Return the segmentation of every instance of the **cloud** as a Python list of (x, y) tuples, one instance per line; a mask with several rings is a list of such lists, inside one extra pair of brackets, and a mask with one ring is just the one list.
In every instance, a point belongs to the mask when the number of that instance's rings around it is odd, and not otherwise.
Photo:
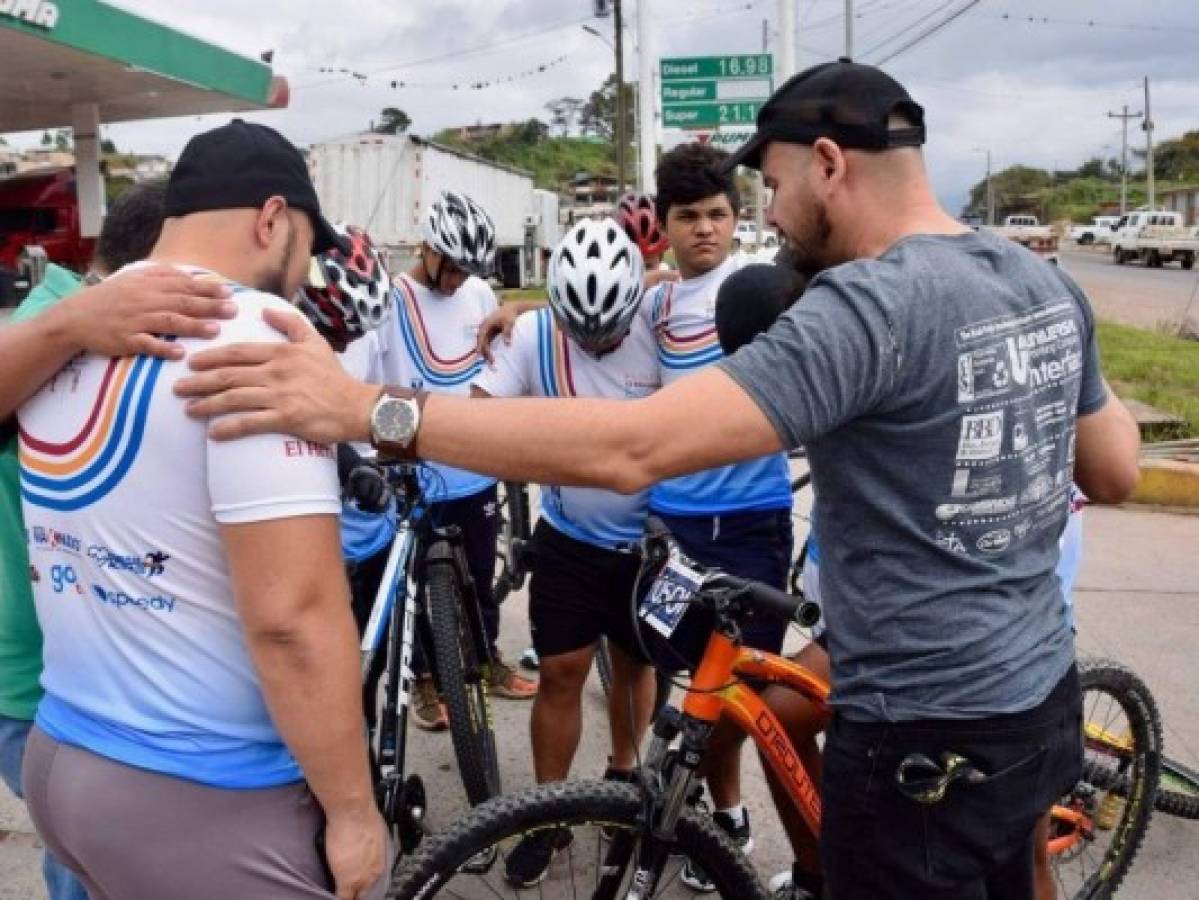
[[(245, 0), (211, 0), (173, 3), (166, 14), (160, 0), (117, 0), (118, 4), (249, 56), (275, 49), (275, 71), (288, 77), (293, 89), (291, 109), (248, 117), (274, 125), (302, 144), (365, 128), (383, 106), (399, 106), (412, 117), (414, 131), (425, 134), (455, 124), (545, 117), (545, 102), (566, 95), (586, 98), (612, 70), (612, 50), (579, 27), (588, 20), (610, 35), (613, 22), (589, 20), (590, 0), (360, 0), (339, 6), (323, 0), (258, 0), (248, 16)], [(1142, 77), (1152, 78), (1156, 137), (1161, 140), (1199, 126), (1192, 99), (1199, 85), (1193, 50), (1199, 28), (1189, 0), (1138, 0), (1137, 5), (1096, 4), (1090, 0), (985, 0), (957, 21), (886, 65), (928, 110), (930, 168), (940, 196), (955, 213), (985, 166), (975, 147), (990, 147), (995, 169), (1018, 162), (1066, 168), (1095, 155), (1118, 155), (1120, 124), (1105, 115), (1127, 104), (1135, 111), (1143, 108)], [(658, 49), (663, 56), (755, 52), (761, 48), (764, 19), (772, 48), (778, 45), (776, 0), (654, 0)], [(944, 0), (856, 0), (855, 47), (860, 61), (876, 62), (943, 15)], [(843, 0), (799, 0), (799, 64), (808, 66), (843, 53)], [(175, 155), (191, 135), (228, 118), (224, 116), (126, 124), (105, 129), (121, 148)], [(470, 90), (461, 85), (519, 74), (563, 54), (568, 61), (540, 75), (484, 90)], [(636, 0), (627, 0), (626, 77), (636, 78)], [(320, 67), (347, 68), (370, 75), (366, 83), (321, 73)], [(1143, 132), (1133, 128), (1129, 140), (1142, 146)], [(407, 85), (393, 90), (392, 79)]]

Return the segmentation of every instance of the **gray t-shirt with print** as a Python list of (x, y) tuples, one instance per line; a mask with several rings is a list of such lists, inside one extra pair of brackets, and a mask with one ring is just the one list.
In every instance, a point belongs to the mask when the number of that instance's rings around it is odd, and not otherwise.
[(774, 327), (720, 365), (762, 408), (788, 447), (807, 446), (818, 504), (814, 528), (821, 538), (821, 583), (833, 671), (832, 704), (850, 719), (889, 721), (975, 718), (1025, 710), (1040, 703), (1072, 664), (1074, 650), (1055, 569), (1072, 479), (1076, 416), (1098, 410), (1107, 399), (1098, 364), (1092, 313), (1084, 295), (1063, 273), (1013, 243), (984, 234), (905, 237), (877, 259), (855, 261), (822, 273)]

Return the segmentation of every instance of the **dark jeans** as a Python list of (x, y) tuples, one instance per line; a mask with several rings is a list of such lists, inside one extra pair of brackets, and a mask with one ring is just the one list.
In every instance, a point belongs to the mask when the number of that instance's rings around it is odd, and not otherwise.
[[(498, 633), (500, 615), (493, 589), (497, 542), (496, 488), (493, 486), (476, 494), (456, 500), (430, 505), (428, 513), (430, 519), (437, 527), (457, 526), (462, 532), (464, 549), (469, 573), (474, 582), (485, 630), (491, 643), (493, 655), (498, 655), (495, 645)], [(354, 615), (361, 635), (369, 616), (384, 572), (390, 545), (375, 555), (349, 567), (349, 577)], [(376, 654), (364, 690), (364, 703), (368, 717), (373, 719), (375, 689), (386, 662), (386, 651)], [(425, 674), (427, 667), (420, 641), (413, 644), (412, 667), (415, 675)]]
[[(1029, 711), (977, 720), (861, 723), (835, 715), (826, 736), (822, 789), (823, 812), (821, 854), (831, 900), (1030, 900), (1033, 896), (1033, 829), (1051, 805), (1077, 783), (1081, 766), (1081, 698), (1077, 671), (1073, 666), (1044, 702)], [(965, 757), (990, 778), (982, 784), (953, 783), (939, 803), (924, 805), (900, 793), (894, 776), (903, 758), (918, 752), (938, 762), (947, 750)]]

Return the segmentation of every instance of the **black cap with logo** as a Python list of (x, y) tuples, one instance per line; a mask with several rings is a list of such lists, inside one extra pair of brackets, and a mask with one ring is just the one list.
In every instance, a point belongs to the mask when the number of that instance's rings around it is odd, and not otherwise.
[[(844, 59), (814, 66), (794, 76), (779, 87), (758, 112), (756, 134), (726, 162), (724, 168), (729, 171), (738, 164), (760, 169), (763, 150), (772, 141), (812, 145), (819, 138), (828, 138), (843, 148), (873, 151), (920, 146), (925, 142), (924, 112), (899, 83), (879, 69)], [(889, 128), (889, 119), (894, 114), (900, 115), (910, 124), (906, 127)]]
[(171, 217), (222, 209), (261, 208), (270, 197), (280, 196), (291, 206), (308, 214), (315, 233), (313, 253), (318, 254), (335, 247), (347, 251), (338, 235), (321, 214), (319, 201), (302, 155), (285, 137), (270, 127), (235, 119), (228, 124), (195, 136), (188, 142), (170, 176), (164, 203), (164, 216)]

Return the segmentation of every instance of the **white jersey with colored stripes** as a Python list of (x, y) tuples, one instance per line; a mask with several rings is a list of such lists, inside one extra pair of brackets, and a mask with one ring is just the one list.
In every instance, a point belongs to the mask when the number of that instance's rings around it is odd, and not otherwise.
[[(484, 280), (471, 276), (452, 296), (438, 294), (418, 283), (405, 273), (393, 279), (393, 320), (378, 330), (378, 353), (370, 366), (367, 380), (372, 383), (385, 384), (469, 397), (470, 386), (482, 369), (483, 361), (475, 346), (479, 328), (485, 318), (498, 307), (496, 295)], [(448, 501), (473, 495), (493, 485), (496, 479), (432, 462), (423, 485), (429, 500)]]
[[(19, 411), (21, 487), (37, 613), (44, 635), (44, 697), (36, 721), (52, 737), (125, 764), (222, 787), (255, 788), (294, 782), (303, 776), (271, 720), (242, 632), (219, 526), (317, 514), (336, 516), (340, 508), (334, 452), (330, 447), (276, 434), (216, 443), (207, 437), (208, 422), (189, 418), (172, 389), (176, 380), (189, 374), (187, 363), (138, 357), (118, 360), (83, 354), (70, 362)], [(236, 342), (278, 342), (284, 338), (262, 320), (263, 309), (293, 309), (278, 298), (232, 284), (238, 313), (213, 341), (181, 340), (188, 352)]]
[[(483, 369), (474, 384), (494, 397), (585, 397), (630, 399), (648, 396), (660, 387), (654, 340), (644, 317), (636, 317), (629, 334), (617, 348), (598, 357), (582, 350), (559, 328), (548, 307), (522, 314), (515, 323), (510, 345), (499, 339), (494, 343), (495, 365)], [(642, 532), (647, 506), (647, 491), (629, 495), (593, 488), (543, 486), (541, 492), (541, 513), (554, 528), (577, 540), (609, 549), (638, 540)]]

